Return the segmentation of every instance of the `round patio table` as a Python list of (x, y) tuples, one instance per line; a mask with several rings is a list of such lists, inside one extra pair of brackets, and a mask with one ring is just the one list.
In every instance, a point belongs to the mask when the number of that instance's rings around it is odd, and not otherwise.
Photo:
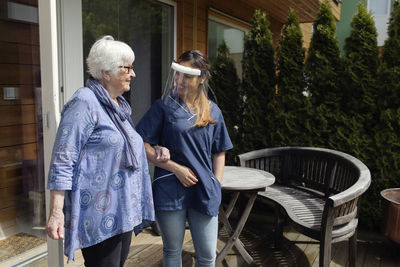
[[(238, 251), (247, 263), (250, 264), (254, 263), (253, 259), (246, 250), (239, 238), (241, 232), (249, 216), (257, 196), (257, 193), (266, 189), (266, 187), (272, 185), (275, 181), (275, 177), (270, 173), (262, 170), (244, 167), (232, 166), (225, 166), (223, 179), (222, 182), (222, 191), (233, 193), (228, 205), (225, 210), (221, 205), (219, 209), (219, 220), (223, 225), (229, 237), (224, 247), (218, 255), (216, 261), (216, 265), (222, 262), (232, 247), (235, 246)], [(243, 212), (240, 217), (235, 229), (233, 229), (229, 221), (229, 217), (241, 193), (244, 193), (248, 195), (248, 200)]]

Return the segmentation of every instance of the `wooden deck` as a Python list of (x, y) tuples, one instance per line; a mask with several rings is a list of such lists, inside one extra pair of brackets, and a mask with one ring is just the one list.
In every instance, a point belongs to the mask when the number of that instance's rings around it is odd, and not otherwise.
[[(319, 262), (319, 245), (316, 241), (304, 236), (289, 228), (285, 229), (283, 244), (282, 249), (278, 250), (273, 247), (273, 214), (263, 215), (256, 208), (245, 227), (240, 238), (255, 260), (258, 266), (296, 266), (305, 267), (318, 266)], [(400, 245), (393, 243), (380, 234), (360, 231), (359, 234), (357, 250), (357, 266), (390, 267), (400, 267)], [(160, 237), (154, 234), (150, 227), (138, 236), (133, 238), (129, 255), (125, 267), (133, 266), (138, 267), (162, 267), (162, 242)], [(331, 266), (348, 266), (347, 253), (347, 241), (337, 243), (333, 245)], [(189, 230), (187, 230), (185, 235), (183, 257), (183, 267), (189, 267), (194, 266), (194, 251)], [(247, 266), (240, 256), (236, 255), (235, 251), (231, 251), (225, 262), (221, 266), (237, 267), (238, 266)], [(67, 267), (84, 266), (80, 250), (75, 253), (75, 261), (64, 265)], [(218, 248), (222, 249), (225, 234), (221, 230), (218, 244)], [(30, 266), (39, 267), (47, 266), (47, 259)]]

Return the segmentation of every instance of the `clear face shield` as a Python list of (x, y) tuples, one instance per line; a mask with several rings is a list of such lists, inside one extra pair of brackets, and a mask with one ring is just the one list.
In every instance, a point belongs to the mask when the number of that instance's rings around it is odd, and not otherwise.
[(199, 97), (203, 94), (207, 97), (207, 87), (203, 84), (205, 76), (200, 69), (193, 68), (181, 65), (174, 62), (171, 64), (171, 68), (167, 82), (162, 95), (162, 99), (164, 104), (182, 108), (188, 113), (195, 115), (192, 110), (193, 105)]

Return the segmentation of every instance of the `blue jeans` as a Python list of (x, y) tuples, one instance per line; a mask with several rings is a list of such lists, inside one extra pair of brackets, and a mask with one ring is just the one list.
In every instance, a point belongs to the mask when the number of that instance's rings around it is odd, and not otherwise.
[(196, 267), (215, 267), (217, 237), (218, 233), (218, 216), (213, 217), (203, 214), (193, 209), (188, 209), (173, 211), (156, 211), (156, 218), (159, 225), (163, 242), (163, 259), (164, 267), (182, 267), (182, 249), (185, 231), (186, 219), (188, 220), (196, 255)]

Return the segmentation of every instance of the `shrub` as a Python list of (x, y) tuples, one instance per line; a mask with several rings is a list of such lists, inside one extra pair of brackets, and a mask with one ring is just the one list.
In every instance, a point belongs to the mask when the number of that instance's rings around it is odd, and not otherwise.
[[(377, 43), (377, 34), (373, 19), (363, 4), (359, 4), (357, 12), (352, 19), (350, 36), (345, 39), (344, 54), (345, 71), (343, 77), (343, 90), (344, 98), (342, 104), (342, 109), (346, 112), (343, 117), (343, 126), (341, 130), (343, 133), (341, 140), (339, 149), (355, 156), (364, 162), (370, 169), (373, 175), (376, 171), (377, 148), (374, 141), (374, 135), (373, 128), (377, 121), (377, 106), (376, 101), (378, 93), (376, 80), (379, 63)], [(371, 207), (376, 207), (378, 203), (375, 193), (372, 194), (373, 190), (369, 190), (363, 197), (369, 204), (361, 206), (360, 218), (363, 225), (373, 225), (371, 218), (378, 218)]]
[(272, 44), (271, 33), (269, 29), (269, 22), (265, 13), (258, 10), (256, 10), (251, 22), (251, 30), (245, 37), (243, 63), (243, 79), (244, 105), (244, 140), (246, 143), (246, 151), (272, 146), (274, 142), (275, 130), (274, 122), (275, 118), (275, 81), (276, 79), (275, 74), (274, 51)]
[(303, 46), (302, 34), (296, 14), (293, 10), (290, 10), (288, 17), (283, 29), (283, 33), (277, 53), (277, 71), (278, 75), (277, 80), (278, 93), (277, 98), (277, 141), (280, 146), (299, 146), (304, 145), (305, 137), (306, 104), (308, 103), (308, 99), (303, 94), (305, 89), (304, 68), (305, 50)]
[(340, 106), (342, 95), (339, 83), (342, 70), (338, 43), (335, 35), (336, 31), (336, 25), (328, 2), (323, 2), (313, 24), (313, 32), (309, 50), (308, 58), (305, 65), (307, 84), (307, 89), (311, 98), (312, 107), (309, 111), (307, 126), (308, 145), (313, 146), (336, 148), (336, 141), (334, 137), (337, 133), (334, 125), (337, 125), (341, 118)]
[(240, 154), (240, 140), (239, 131), (241, 128), (242, 102), (242, 95), (240, 91), (240, 81), (233, 61), (230, 56), (229, 49), (224, 41), (218, 48), (218, 55), (211, 67), (210, 71), (211, 75), (210, 85), (215, 94), (219, 107), (222, 111), (226, 125), (228, 131), (234, 147), (232, 150), (228, 151), (226, 159), (227, 165), (235, 165), (235, 155)]

